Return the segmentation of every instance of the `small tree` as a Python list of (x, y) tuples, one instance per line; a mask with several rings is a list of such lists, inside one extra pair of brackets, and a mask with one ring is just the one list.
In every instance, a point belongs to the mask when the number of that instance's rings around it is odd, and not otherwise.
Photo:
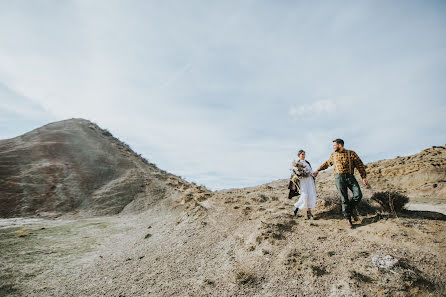
[(389, 212), (395, 214), (404, 210), (404, 206), (409, 202), (409, 198), (406, 196), (397, 192), (393, 191), (388, 191), (384, 192), (377, 192), (372, 195), (371, 199), (375, 201), (380, 204), (384, 211)]

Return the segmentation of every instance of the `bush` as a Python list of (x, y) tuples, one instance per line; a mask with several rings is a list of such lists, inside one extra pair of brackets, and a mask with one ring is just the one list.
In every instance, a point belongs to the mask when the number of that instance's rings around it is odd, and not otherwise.
[(358, 214), (362, 215), (375, 214), (376, 212), (376, 208), (374, 208), (371, 204), (369, 199), (362, 198), (357, 207)]
[(268, 201), (268, 198), (265, 194), (261, 193), (258, 195), (258, 199), (256, 199), (260, 202), (264, 202)]
[(322, 197), (320, 198), (320, 202), (321, 200), (324, 206), (325, 207), (329, 207), (327, 208), (334, 207), (340, 207), (341, 205), (341, 200), (339, 196), (335, 195), (328, 195), (330, 196)]
[(389, 212), (396, 213), (400, 212), (404, 210), (404, 206), (409, 202), (409, 198), (406, 196), (397, 192), (393, 191), (387, 191), (385, 192), (377, 192), (372, 195), (371, 199), (375, 201), (380, 204), (384, 211)]
[(255, 275), (250, 272), (245, 270), (241, 270), (236, 273), (236, 282), (240, 285), (252, 285), (256, 283), (257, 281), (257, 279)]
[[(327, 196), (320, 199), (320, 204), (321, 208), (331, 212), (332, 213), (342, 213), (341, 199), (339, 196), (331, 195)], [(376, 213), (376, 209), (372, 206), (369, 199), (362, 198), (358, 205), (356, 209), (358, 213), (356, 214), (361, 215), (375, 214)]]

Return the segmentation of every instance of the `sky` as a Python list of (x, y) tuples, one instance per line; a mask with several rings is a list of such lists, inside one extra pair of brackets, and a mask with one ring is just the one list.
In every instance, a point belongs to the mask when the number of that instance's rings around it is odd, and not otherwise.
[(253, 186), (290, 176), (290, 165), (299, 149), (304, 149), (311, 164), (316, 167), (327, 159), (332, 151), (332, 139), (344, 138), (346, 148), (354, 150), (366, 162), (416, 153), (425, 148), (446, 144), (446, 1), (270, 1), (254, 0), (232, 1), (101, 1), (97, 0), (73, 1), (18, 1), (0, 0), (0, 139), (12, 138), (51, 122), (72, 118), (85, 118), (108, 130), (158, 167), (214, 190)]

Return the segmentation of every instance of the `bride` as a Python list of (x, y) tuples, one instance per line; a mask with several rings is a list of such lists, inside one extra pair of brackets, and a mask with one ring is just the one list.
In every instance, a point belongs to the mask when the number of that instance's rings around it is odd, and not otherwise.
[[(309, 162), (305, 160), (305, 151), (299, 149), (298, 154), (299, 160), (292, 165), (299, 165), (296, 163), (300, 163), (304, 169), (308, 174), (299, 178), (301, 194), (299, 199), (294, 205), (294, 215), (297, 216), (299, 209), (307, 209), (307, 218), (313, 220), (314, 218), (310, 210), (315, 208), (316, 200), (317, 196), (316, 192), (315, 183), (313, 175), (313, 171)], [(302, 173), (298, 171), (297, 175), (302, 175)]]

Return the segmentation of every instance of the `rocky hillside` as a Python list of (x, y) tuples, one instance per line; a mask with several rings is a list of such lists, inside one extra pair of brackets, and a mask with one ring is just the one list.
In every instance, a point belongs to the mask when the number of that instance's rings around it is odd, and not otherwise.
[(370, 180), (373, 181), (377, 188), (394, 189), (404, 192), (410, 197), (439, 198), (446, 198), (446, 146), (436, 146), (422, 150), (420, 153), (414, 155), (379, 161), (371, 163), (366, 166), (370, 176)]
[(109, 215), (127, 211), (140, 211), (146, 209), (149, 205), (169, 196), (179, 195), (192, 186), (180, 178), (159, 169), (134, 152), (130, 147), (93, 123), (82, 119), (72, 119), (49, 124), (18, 137), (0, 141), (0, 217), (18, 217), (38, 215), (47, 216), (58, 216), (62, 214), (81, 215)]

